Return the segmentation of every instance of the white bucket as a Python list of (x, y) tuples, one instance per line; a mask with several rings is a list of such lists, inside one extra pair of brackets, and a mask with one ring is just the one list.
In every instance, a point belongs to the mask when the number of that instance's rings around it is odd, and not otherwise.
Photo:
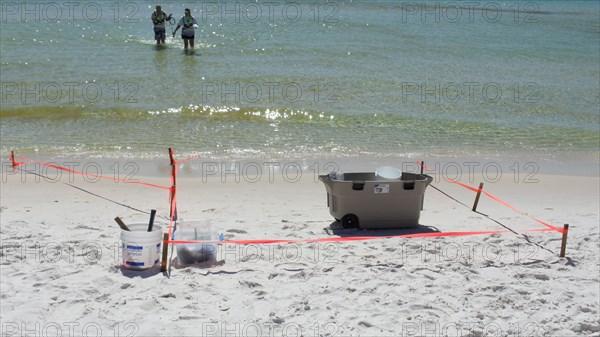
[(399, 169), (394, 167), (388, 166), (384, 166), (382, 167), (378, 167), (375, 172), (376, 176), (379, 178), (387, 179), (392, 180), (397, 180), (401, 179), (402, 173), (403, 172)]
[(153, 226), (152, 232), (148, 232), (148, 223), (136, 223), (128, 225), (129, 231), (121, 230), (122, 252), (122, 264), (124, 268), (141, 270), (150, 268), (159, 262), (159, 258), (161, 250), (162, 236), (162, 226), (155, 224)]
[[(216, 241), (218, 238), (216, 232), (213, 231), (211, 221), (206, 219), (200, 220), (192, 220), (178, 221), (176, 231), (174, 232), (175, 240), (206, 241)], [(177, 256), (177, 261), (179, 265), (188, 265), (201, 262), (211, 261), (215, 258), (217, 251), (217, 242), (204, 242), (195, 244), (176, 244)]]

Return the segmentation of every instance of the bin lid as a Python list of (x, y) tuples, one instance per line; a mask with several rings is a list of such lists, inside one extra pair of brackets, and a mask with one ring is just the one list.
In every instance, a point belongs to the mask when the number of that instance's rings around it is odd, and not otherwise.
[(397, 168), (389, 166), (381, 166), (383, 167), (378, 167), (375, 172), (376, 176), (385, 179), (390, 179), (397, 180), (401, 178), (402, 174), (401, 170)]

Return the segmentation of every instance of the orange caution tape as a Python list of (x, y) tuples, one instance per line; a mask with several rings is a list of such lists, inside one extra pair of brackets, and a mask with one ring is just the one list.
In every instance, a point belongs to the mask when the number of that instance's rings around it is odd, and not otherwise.
[(171, 187), (169, 196), (170, 212), (169, 216), (170, 220), (169, 226), (168, 233), (169, 240), (173, 237), (173, 226), (177, 219), (176, 193), (176, 179), (178, 168), (177, 162), (174, 158), (174, 151), (169, 147), (169, 154), (171, 166)]
[[(505, 230), (498, 230), (496, 231), (476, 231), (470, 232), (466, 231), (452, 232), (435, 232), (419, 233), (385, 236), (360, 236), (338, 237), (333, 237), (310, 239), (297, 240), (281, 239), (242, 240), (205, 241), (187, 240), (169, 240), (168, 243), (173, 244), (196, 244), (210, 242), (224, 244), (254, 245), (263, 244), (279, 244), (302, 243), (336, 242), (363, 241), (383, 239), (414, 238), (437, 237), (452, 237), (478, 235), (504, 234), (513, 232)], [(552, 229), (536, 229), (532, 230), (527, 230), (522, 232), (539, 232), (552, 231)]]
[[(178, 163), (180, 163), (199, 158), (199, 155), (189, 157), (178, 161), (174, 159), (174, 153), (172, 149), (169, 149), (169, 154), (172, 167), (171, 174), (171, 187), (163, 186), (155, 184), (131, 180), (120, 179), (101, 175), (91, 175), (94, 177), (120, 182), (129, 183), (164, 189), (169, 189), (170, 216), (169, 231), (169, 240), (165, 242), (168, 244), (195, 244), (205, 242), (215, 242), (221, 244), (241, 244), (239, 245), (262, 244), (314, 243), (323, 242), (339, 242), (362, 241), (382, 239), (407, 238), (444, 237), (479, 235), (502, 234), (512, 232), (507, 230), (489, 231), (481, 231), (435, 232), (419, 233), (385, 236), (364, 236), (332, 237), (298, 240), (274, 239), (250, 240), (199, 241), (185, 240), (172, 240), (173, 236), (173, 226), (177, 219), (176, 192), (176, 179), (178, 171)], [(450, 182), (474, 192), (482, 192), (493, 200), (519, 213), (528, 217), (545, 226), (547, 228), (528, 230), (522, 232), (541, 232), (552, 231), (563, 232), (563, 229), (553, 226), (522, 211), (488, 192), (467, 185), (450, 178), (445, 178)], [(28, 162), (35, 163), (45, 166), (72, 173), (82, 175), (88, 174), (78, 171), (57, 165), (33, 160), (15, 155), (12, 152), (9, 159), (15, 168)], [(429, 171), (433, 171), (422, 163), (416, 162)], [(24, 161), (16, 162), (15, 157)]]
[(26, 162), (19, 162), (15, 161), (15, 156), (13, 152), (11, 152), (9, 159), (11, 161), (13, 169), (25, 163)]
[(163, 189), (170, 189), (170, 187), (149, 183), (143, 182), (136, 180), (119, 179), (119, 178), (93, 174), (89, 174), (57, 165), (33, 160), (23, 157), (16, 155), (11, 155), (11, 160), (15, 163), (13, 158), (18, 158), (24, 160), (24, 162), (15, 162), (19, 165), (25, 164), (27, 162), (35, 163), (43, 166), (80, 175), (84, 175), (87, 177), (97, 178), (115, 181), (116, 182), (121, 182), (125, 183), (136, 184)]
[[(563, 229), (552, 225), (539, 219), (532, 216), (525, 212), (520, 210), (506, 202), (486, 191), (481, 190), (478, 188), (474, 188), (462, 183), (447, 177), (444, 178), (452, 183), (453, 183), (471, 191), (476, 192), (481, 192), (495, 201), (513, 210), (522, 215), (526, 216), (548, 228), (550, 230), (559, 232), (563, 233)], [(428, 167), (421, 162), (417, 161), (416, 163), (424, 168), (429, 171), (434, 171)]]

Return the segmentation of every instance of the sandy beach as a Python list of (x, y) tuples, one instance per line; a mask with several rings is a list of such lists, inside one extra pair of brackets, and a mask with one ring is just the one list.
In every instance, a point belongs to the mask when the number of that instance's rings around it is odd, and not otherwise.
[[(501, 337), (600, 337), (600, 1), (547, 1), (471, 2), (370, 0), (366, 1), (32, 1), (0, 1), (0, 337), (116, 336), (320, 337), (354, 336)], [(352, 204), (374, 214), (411, 213), (413, 218), (377, 220), (413, 221), (416, 227), (385, 229), (345, 228), (335, 220), (343, 198), (328, 192), (319, 175), (346, 176), (392, 165), (414, 179), (422, 167), (416, 162), (423, 161), (433, 182), (421, 193), (425, 181), (347, 181), (346, 191), (379, 196)], [(177, 229), (167, 245), (166, 272), (160, 269), (161, 236), (171, 229), (171, 164), (167, 149), (173, 149), (178, 172), (176, 182)], [(199, 247), (216, 249), (210, 259), (199, 261)], [(565, 224), (569, 226), (565, 257), (559, 257)], [(398, 191), (408, 197), (397, 202), (381, 199)], [(212, 239), (188, 248), (182, 238)], [(472, 210), (479, 184), (484, 183), (476, 212)], [(136, 231), (123, 231), (114, 219), (118, 218)], [(211, 224), (211, 231), (189, 225), (202, 222)], [(357, 211), (360, 225), (369, 224), (364, 213)], [(129, 268), (147, 263), (151, 267), (140, 272)], [(155, 213), (154, 231), (146, 231)], [(9, 156), (22, 163), (15, 170)], [(351, 215), (345, 224), (358, 222)]]
[[(113, 218), (120, 215), (126, 223), (147, 222), (149, 209), (157, 209), (157, 222), (168, 224), (168, 190), (105, 180), (92, 182), (79, 175), (62, 175), (55, 182), (30, 174), (4, 170), (1, 193), (1, 238), (2, 336), (426, 336), (599, 336), (599, 177), (537, 174), (535, 183), (517, 182), (509, 175), (483, 189), (531, 215), (557, 227), (570, 223), (566, 258), (558, 258), (562, 234), (555, 232), (534, 232), (546, 227), (482, 195), (477, 214), (470, 210), (475, 194), (437, 175), (426, 191), (419, 229), (374, 231), (341, 229), (328, 212), (325, 189), (310, 169), (297, 178), (284, 177), (274, 170), (272, 177), (241, 174), (194, 176), (183, 165), (177, 182), (179, 219), (211, 219), (214, 228), (228, 240), (252, 240), (271, 239), (304, 240), (335, 237), (376, 236), (373, 240), (338, 242), (317, 242), (262, 245), (220, 244), (215, 262), (181, 268), (172, 262), (167, 274), (157, 268), (141, 272), (121, 269), (120, 230)], [(424, 231), (450, 232), (467, 231), (506, 231), (501, 234), (421, 238), (377, 238)], [(168, 172), (160, 177), (136, 177), (141, 181), (169, 186)], [(169, 261), (176, 262), (176, 255), (171, 248)], [(477, 182), (461, 181), (476, 188)]]

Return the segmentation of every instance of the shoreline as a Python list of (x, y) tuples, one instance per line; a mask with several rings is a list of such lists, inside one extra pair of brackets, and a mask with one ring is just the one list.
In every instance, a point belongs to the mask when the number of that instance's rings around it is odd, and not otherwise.
[[(537, 183), (540, 176), (588, 177), (592, 178), (600, 176), (600, 151), (596, 156), (576, 154), (561, 157), (557, 156), (535, 159), (509, 154), (498, 154), (494, 156), (453, 157), (436, 155), (424, 156), (368, 156), (342, 157), (334, 155), (290, 158), (257, 156), (249, 158), (236, 159), (229, 157), (208, 158), (201, 155), (183, 156), (175, 153), (175, 159), (178, 163), (178, 175), (182, 178), (199, 178), (204, 180), (213, 177), (254, 182), (266, 179), (270, 181), (276, 176), (282, 176), (285, 181), (296, 180), (298, 176), (316, 176), (333, 172), (374, 172), (378, 167), (391, 166), (410, 173), (419, 173), (421, 159), (425, 164), (424, 172), (436, 176), (476, 184), (480, 182), (495, 183), (505, 180), (511, 180), (517, 183)], [(171, 168), (167, 151), (164, 158), (109, 158), (98, 155), (77, 155), (70, 157), (34, 153), (26, 154), (16, 153), (18, 162), (25, 158), (32, 161), (24, 163), (26, 170), (47, 176), (51, 179), (75, 175), (67, 171), (74, 170), (85, 175), (87, 181), (94, 181), (98, 175), (116, 179), (161, 178), (169, 179)], [(10, 160), (10, 152), (3, 150), (1, 160), (3, 178), (14, 174)], [(63, 171), (48, 167), (44, 167), (44, 163), (59, 166), (68, 169)]]

